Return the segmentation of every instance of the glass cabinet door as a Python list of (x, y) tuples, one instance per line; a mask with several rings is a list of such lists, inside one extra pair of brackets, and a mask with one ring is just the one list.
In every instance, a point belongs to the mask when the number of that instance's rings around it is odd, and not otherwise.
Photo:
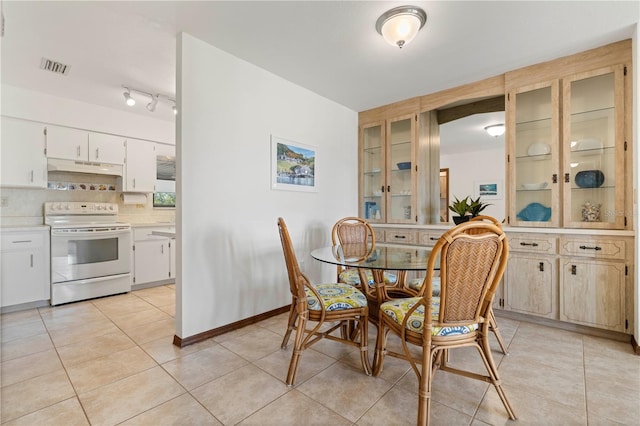
[(558, 226), (560, 220), (559, 205), (559, 157), (558, 148), (559, 126), (559, 81), (554, 81), (518, 89), (509, 93), (508, 112), (509, 128), (509, 161), (510, 175), (513, 179), (510, 183), (510, 223), (522, 226), (544, 226), (549, 227)]
[(416, 166), (413, 155), (414, 149), (415, 122), (414, 114), (387, 121), (388, 154), (386, 199), (387, 203), (387, 223), (416, 223), (416, 209), (414, 201), (414, 173)]
[(563, 80), (563, 141), (564, 161), (563, 165), (564, 205), (564, 226), (584, 228), (624, 229), (624, 170), (623, 89), (623, 67), (619, 66), (576, 75)]
[(360, 191), (361, 195), (360, 216), (361, 217), (371, 222), (383, 222), (385, 217), (384, 200), (386, 185), (384, 170), (385, 164), (384, 133), (385, 129), (384, 122), (382, 121), (363, 126), (360, 131), (361, 158), (360, 163)]

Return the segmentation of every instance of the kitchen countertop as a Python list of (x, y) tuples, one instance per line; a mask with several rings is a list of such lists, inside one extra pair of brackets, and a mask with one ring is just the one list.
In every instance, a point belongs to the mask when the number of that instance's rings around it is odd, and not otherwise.
[(175, 238), (176, 234), (175, 231), (159, 231), (155, 230), (157, 231), (152, 231), (152, 235), (167, 237), (171, 238)]
[(175, 223), (166, 221), (167, 222), (152, 222), (134, 223), (130, 223), (131, 227), (175, 227)]
[(41, 225), (3, 225), (0, 229), (1, 232), (11, 232), (32, 231), (38, 231), (42, 230), (44, 231), (48, 231), (50, 227), (47, 225), (39, 224)]

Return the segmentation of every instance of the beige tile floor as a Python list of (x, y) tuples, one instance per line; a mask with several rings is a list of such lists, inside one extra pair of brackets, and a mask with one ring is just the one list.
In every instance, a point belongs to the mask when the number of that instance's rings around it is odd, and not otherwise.
[[(295, 388), (288, 388), (284, 382), (291, 352), (279, 350), (287, 315), (282, 315), (182, 349), (172, 346), (175, 287), (161, 286), (121, 295), (50, 308), (35, 309), (2, 315), (0, 420), (3, 425), (171, 425), (306, 425), (414, 425), (417, 407), (417, 379), (405, 362), (388, 357), (380, 377), (368, 377), (362, 373), (357, 349), (324, 340), (303, 354)], [(498, 317), (502, 333), (509, 345), (510, 356), (502, 356), (493, 340), (494, 353), (505, 388), (519, 418), (518, 425), (636, 425), (640, 423), (640, 358), (632, 354), (631, 345)], [(437, 425), (516, 424), (509, 421), (494, 389), (483, 383), (439, 371), (434, 380), (432, 422)], [(482, 368), (475, 352), (464, 350), (452, 353), (452, 362)]]

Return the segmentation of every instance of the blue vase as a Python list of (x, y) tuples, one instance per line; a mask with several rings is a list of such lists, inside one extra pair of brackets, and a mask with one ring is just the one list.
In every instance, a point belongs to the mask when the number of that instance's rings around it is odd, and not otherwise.
[(602, 171), (598, 170), (585, 170), (577, 173), (574, 180), (577, 186), (583, 188), (595, 188), (599, 187), (604, 183), (605, 177)]

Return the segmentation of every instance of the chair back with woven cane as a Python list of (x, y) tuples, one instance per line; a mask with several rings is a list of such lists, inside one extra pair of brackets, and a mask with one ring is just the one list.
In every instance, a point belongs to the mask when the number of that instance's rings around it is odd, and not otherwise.
[[(290, 291), (292, 296), (292, 302), (289, 314), (288, 325), (281, 347), (285, 349), (292, 333), (295, 329), (295, 340), (286, 382), (290, 387), (294, 384), (300, 358), (304, 350), (323, 338), (337, 341), (354, 346), (359, 347), (364, 371), (368, 375), (372, 374), (368, 358), (367, 342), (368, 338), (368, 310), (367, 299), (361, 291), (350, 285), (342, 283), (332, 283), (312, 285), (305, 275), (301, 272), (287, 227), (283, 219), (278, 218), (278, 227), (288, 274)], [(337, 330), (341, 332), (341, 337), (330, 334)], [(330, 324), (323, 328), (324, 323)], [(308, 324), (312, 322), (317, 324)]]
[[(366, 220), (358, 217), (346, 217), (337, 221), (332, 228), (331, 235), (333, 245), (349, 246), (354, 248), (358, 245), (366, 245), (373, 251), (376, 241), (374, 230)], [(370, 270), (359, 270), (338, 265), (337, 270), (338, 281), (357, 286), (359, 286), (364, 278), (371, 287), (374, 283), (372, 274)], [(395, 284), (398, 280), (398, 275), (390, 272), (385, 272), (383, 275), (385, 283), (390, 284)], [(371, 295), (371, 289), (363, 287), (368, 296)], [(360, 248), (359, 251), (364, 251)]]
[[(495, 293), (488, 293), (484, 301), (487, 306), (488, 304), (489, 312), (488, 311), (489, 328), (494, 334), (502, 352), (506, 355), (508, 352), (507, 347), (502, 337), (494, 314), (492, 305)], [(482, 221), (494, 224), (499, 227), (501, 227), (501, 223), (496, 219), (490, 216), (484, 215), (479, 215), (470, 219), (470, 221)], [(472, 228), (466, 231), (472, 235), (484, 232), (483, 230)], [(497, 273), (495, 279), (498, 283), (496, 287), (496, 292), (504, 273)]]
[[(482, 221), (474, 221), (461, 224), (449, 230), (436, 243), (428, 260), (422, 296), (385, 302), (380, 306), (378, 336), (374, 366), (374, 375), (381, 372), (385, 356), (390, 355), (407, 360), (419, 379), (419, 395), (418, 424), (425, 425), (429, 422), (433, 373), (438, 369), (493, 384), (501, 399), (510, 419), (516, 418), (503, 390), (489, 345), (489, 310), (484, 300), (495, 292), (499, 282), (496, 277), (504, 273), (508, 256), (508, 243), (503, 230), (494, 224)], [(487, 370), (486, 376), (449, 365), (448, 351), (468, 345), (476, 348)], [(386, 347), (386, 337), (389, 331), (401, 337), (403, 353), (388, 351)], [(439, 261), (440, 271), (440, 297), (433, 296), (433, 279)], [(412, 354), (407, 343), (422, 347), (422, 357), (417, 357)]]

